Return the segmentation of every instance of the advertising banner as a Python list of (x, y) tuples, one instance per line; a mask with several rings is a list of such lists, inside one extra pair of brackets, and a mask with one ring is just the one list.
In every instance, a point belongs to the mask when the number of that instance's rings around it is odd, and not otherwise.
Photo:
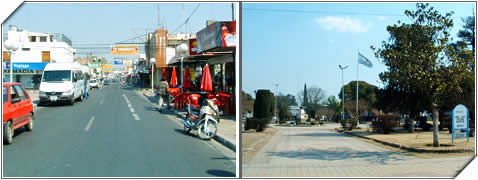
[(138, 45), (114, 45), (112, 49), (111, 47), (111, 54), (114, 55), (137, 55), (139, 54), (139, 50)]
[(200, 31), (196, 34), (197, 40), (197, 52), (200, 53), (214, 48), (223, 47), (236, 47), (236, 21), (226, 21), (224, 22), (216, 22), (209, 25), (205, 28)]
[(122, 65), (123, 63), (123, 59), (117, 58), (114, 59), (114, 64), (117, 65)]
[(113, 70), (113, 66), (110, 64), (102, 64), (101, 67), (101, 71), (104, 72), (111, 72)]
[(188, 40), (189, 48), (189, 55), (195, 55), (199, 54), (197, 52), (198, 49), (197, 48), (197, 39), (190, 39)]

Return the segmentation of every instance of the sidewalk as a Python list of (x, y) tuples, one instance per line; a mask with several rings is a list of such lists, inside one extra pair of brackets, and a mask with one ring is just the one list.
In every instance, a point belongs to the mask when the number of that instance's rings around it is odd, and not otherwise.
[[(215, 140), (231, 150), (235, 152), (236, 152), (236, 121), (235, 116), (221, 116), (220, 122), (217, 125), (218, 131), (214, 139)], [(135, 92), (139, 95), (142, 95), (146, 97), (151, 104), (157, 105), (158, 101), (158, 99), (156, 95), (155, 95), (150, 91), (143, 91), (139, 90)], [(186, 114), (186, 112), (181, 112), (174, 110), (169, 111), (173, 113), (179, 118), (184, 118)]]

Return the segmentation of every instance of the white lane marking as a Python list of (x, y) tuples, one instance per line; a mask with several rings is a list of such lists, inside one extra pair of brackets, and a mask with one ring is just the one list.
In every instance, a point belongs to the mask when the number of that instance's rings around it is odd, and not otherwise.
[(132, 108), (129, 108), (131, 113), (134, 113), (136, 111)]
[(132, 108), (132, 105), (128, 103), (128, 107), (131, 108)]
[(132, 114), (135, 120), (140, 120), (139, 116), (135, 113)]
[(95, 116), (93, 116), (89, 121), (86, 127), (85, 126), (85, 131), (88, 131), (92, 124), (95, 118)]

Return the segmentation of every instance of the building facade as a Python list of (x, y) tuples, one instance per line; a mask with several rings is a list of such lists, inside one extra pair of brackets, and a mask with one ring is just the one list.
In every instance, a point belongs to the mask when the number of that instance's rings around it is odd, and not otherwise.
[(30, 32), (22, 29), (12, 25), (8, 29), (7, 39), (11, 41), (17, 41), (20, 45), (19, 49), (13, 53), (8, 53), (4, 46), (1, 47), (4, 55), (3, 62), (3, 69), (5, 78), (10, 82), (10, 64), (13, 63), (13, 81), (22, 83), (27, 89), (38, 89), (44, 67), (49, 63), (56, 62), (73, 62), (76, 51), (72, 46), (71, 39), (60, 33), (50, 33)]

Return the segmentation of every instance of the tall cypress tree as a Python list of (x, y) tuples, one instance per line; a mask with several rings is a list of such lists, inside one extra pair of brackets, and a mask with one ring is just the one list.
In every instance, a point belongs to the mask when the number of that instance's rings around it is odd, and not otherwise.
[(304, 94), (303, 99), (304, 97), (303, 104), (302, 106), (305, 108), (306, 107), (308, 103), (307, 91), (306, 82), (304, 85)]

